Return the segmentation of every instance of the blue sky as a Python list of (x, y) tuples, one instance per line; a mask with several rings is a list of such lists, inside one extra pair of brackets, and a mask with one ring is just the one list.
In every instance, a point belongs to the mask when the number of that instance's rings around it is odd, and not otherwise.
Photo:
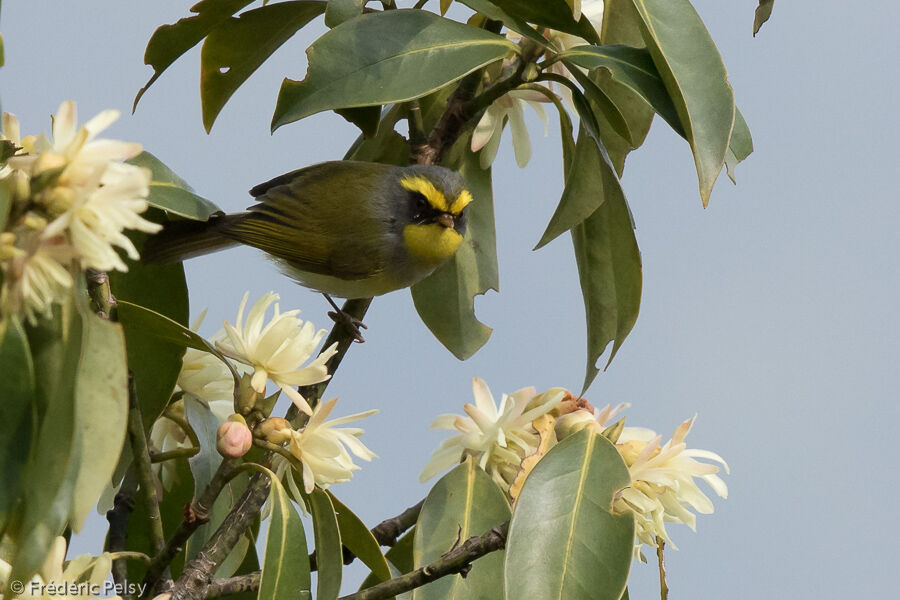
[[(680, 525), (669, 530), (680, 550), (668, 554), (669, 584), (675, 598), (758, 598), (891, 597), (900, 586), (900, 576), (886, 547), (898, 531), (895, 425), (900, 419), (896, 376), (900, 341), (898, 154), (897, 4), (776, 3), (773, 19), (752, 39), (753, 2), (695, 1), (722, 53), (740, 106), (754, 135), (756, 151), (738, 170), (736, 188), (722, 176), (706, 210), (701, 207), (691, 155), (685, 143), (657, 120), (644, 147), (628, 160), (624, 182), (644, 260), (644, 298), (638, 323), (608, 371), (598, 376), (587, 397), (596, 404), (631, 402), (627, 422), (670, 434), (683, 419), (700, 414), (688, 443), (720, 453), (731, 465), (728, 500), (716, 500), (716, 514), (699, 517), (697, 534)], [(471, 399), (471, 377), (484, 377), (496, 395), (526, 386), (580, 388), (584, 367), (583, 313), (570, 242), (565, 236), (532, 253), (561, 193), (561, 162), (554, 123), (544, 139), (537, 119), (530, 119), (535, 154), (528, 169), (518, 170), (505, 137), (494, 174), (502, 291), (477, 300), (478, 316), (495, 330), (492, 340), (473, 359), (460, 363), (437, 343), (418, 319), (406, 290), (376, 300), (368, 316), (367, 343), (353, 348), (328, 392), (341, 397), (336, 414), (378, 407), (382, 412), (368, 421), (365, 442), (381, 457), (333, 491), (370, 523), (395, 514), (428, 492), (416, 477), (443, 435), (426, 428), (438, 413), (457, 412)], [(303, 49), (319, 31), (311, 29), (287, 43), (227, 104), (210, 135), (203, 133), (199, 104), (199, 53), (195, 50), (178, 62), (146, 94), (134, 117), (128, 114), (134, 94), (152, 73), (142, 62), (144, 45), (155, 27), (186, 15), (189, 2), (4, 2), (1, 22), (7, 65), (0, 70), (2, 108), (18, 114), (24, 133), (49, 129), (49, 116), (65, 98), (77, 100), (82, 120), (107, 107), (124, 111), (108, 136), (141, 142), (208, 198), (230, 212), (244, 208), (250, 200), (245, 190), (277, 174), (342, 155), (357, 132), (339, 117), (322, 115), (267, 133), (281, 77), (303, 78), (306, 63)], [(208, 335), (224, 317), (232, 320), (243, 292), (279, 291), (283, 308), (299, 308), (319, 327), (329, 326), (321, 297), (296, 286), (255, 250), (239, 249), (187, 263), (193, 314), (209, 306)], [(655, 596), (655, 567), (635, 565), (632, 598)], [(95, 530), (78, 539), (79, 550), (99, 551), (102, 536)]]

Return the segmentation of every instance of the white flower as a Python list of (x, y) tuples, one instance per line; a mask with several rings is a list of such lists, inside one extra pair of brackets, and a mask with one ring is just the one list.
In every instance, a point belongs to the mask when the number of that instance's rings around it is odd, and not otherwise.
[(3, 286), (0, 295), (0, 312), (12, 314), (22, 313), (29, 322), (34, 324), (39, 316), (51, 317), (53, 304), (63, 298), (73, 286), (73, 280), (68, 269), (77, 254), (61, 235), (50, 239), (42, 239), (39, 228), (47, 223), (39, 217), (27, 217), (23, 226), (17, 229), (17, 233), (8, 232), (0, 233), (0, 267), (3, 273)]
[[(586, 17), (599, 35), (601, 30), (604, 8), (604, 4), (603, 0), (575, 0), (573, 15), (576, 21), (580, 20), (581, 16)], [(564, 51), (576, 46), (590, 43), (580, 37), (550, 29), (548, 38), (555, 44), (560, 51)]]
[(377, 456), (357, 439), (365, 431), (360, 428), (340, 428), (336, 426), (374, 415), (378, 410), (367, 411), (329, 421), (325, 421), (338, 401), (334, 399), (318, 403), (303, 431), (292, 431), (288, 450), (302, 463), (303, 469), (302, 477), (305, 491), (310, 494), (316, 484), (325, 489), (330, 485), (347, 481), (360, 467), (354, 464), (351, 453), (362, 460), (369, 461)]
[(714, 509), (712, 502), (698, 487), (695, 479), (702, 479), (722, 498), (727, 498), (727, 486), (717, 474), (721, 468), (715, 465), (694, 460), (698, 458), (720, 463), (725, 472), (729, 472), (728, 466), (718, 454), (704, 450), (687, 448), (684, 440), (695, 420), (696, 416), (681, 423), (670, 440), (660, 447), (661, 437), (650, 430), (639, 428), (625, 428), (616, 445), (629, 469), (631, 484), (619, 492), (614, 502), (614, 508), (620, 512), (632, 512), (635, 518), (636, 530), (636, 555), (640, 557), (640, 544), (657, 547), (656, 536), (674, 547), (665, 528), (664, 522), (677, 522), (686, 524), (694, 531), (696, 526), (696, 515), (687, 509), (692, 508), (702, 514), (711, 514)]
[[(299, 409), (307, 414), (313, 414), (310, 406), (294, 387), (314, 384), (327, 380), (330, 376), (325, 365), (336, 352), (336, 343), (323, 351), (305, 367), (301, 367), (310, 357), (326, 333), (324, 329), (316, 331), (313, 325), (296, 317), (300, 310), (294, 310), (281, 313), (277, 302), (279, 295), (272, 292), (264, 294), (254, 305), (249, 312), (246, 323), (243, 322), (243, 314), (250, 292), (243, 295), (235, 325), (225, 322), (226, 339), (216, 342), (217, 349), (229, 357), (254, 368), (251, 384), (256, 393), (264, 393), (267, 379), (274, 381)], [(264, 327), (263, 323), (269, 306), (275, 302), (273, 319)]]
[(434, 429), (458, 430), (460, 434), (444, 441), (434, 453), (420, 476), (420, 481), (426, 481), (438, 473), (458, 463), (465, 455), (472, 455), (501, 488), (507, 490), (516, 477), (522, 459), (536, 449), (540, 439), (532, 424), (534, 419), (554, 409), (565, 396), (564, 391), (558, 391), (526, 411), (529, 403), (535, 396), (535, 389), (531, 387), (521, 389), (509, 395), (503, 394), (498, 408), (486, 383), (476, 376), (473, 380), (473, 392), (475, 404), (464, 404), (464, 410), (469, 417), (449, 414), (438, 417), (430, 426)]
[[(43, 234), (51, 238), (65, 233), (81, 257), (84, 266), (102, 270), (128, 270), (114, 247), (122, 248), (132, 260), (140, 257), (131, 241), (123, 233), (123, 229), (133, 229), (149, 233), (156, 233), (162, 227), (139, 216), (148, 208), (147, 199), (151, 175), (148, 169), (120, 162), (141, 153), (141, 144), (95, 138), (98, 134), (118, 118), (119, 111), (105, 110), (78, 129), (75, 102), (65, 101), (53, 119), (52, 141), (43, 136), (23, 140), (22, 145), (27, 153), (11, 157), (6, 164), (9, 169), (33, 178), (45, 172), (60, 171), (52, 181), (32, 199), (54, 219)], [(18, 124), (5, 123), (18, 136)]]
[[(86, 554), (80, 555), (65, 563), (67, 543), (64, 537), (57, 537), (51, 545), (50, 550), (39, 573), (29, 582), (25, 583), (18, 598), (26, 598), (52, 600), (82, 600), (98, 597), (90, 591), (103, 591), (102, 586), (110, 575), (112, 563), (112, 557), (108, 552), (96, 557)], [(0, 558), (0, 589), (8, 588), (11, 566)], [(110, 600), (120, 596), (109, 596)]]
[(482, 168), (488, 168), (496, 157), (505, 123), (509, 121), (515, 157), (519, 167), (526, 167), (531, 156), (531, 143), (524, 119), (524, 106), (531, 106), (544, 124), (546, 137), (548, 124), (546, 113), (541, 104), (549, 101), (542, 93), (532, 90), (513, 90), (493, 102), (487, 109), (474, 130), (471, 141), (471, 151), (476, 152), (481, 150), (479, 157)]

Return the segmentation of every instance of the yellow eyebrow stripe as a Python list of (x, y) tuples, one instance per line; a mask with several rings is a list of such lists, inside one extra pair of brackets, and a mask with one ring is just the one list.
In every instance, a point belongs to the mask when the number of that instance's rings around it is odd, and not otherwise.
[(400, 180), (401, 186), (408, 190), (421, 193), (427, 200), (434, 209), (444, 212), (449, 212), (450, 209), (444, 196), (428, 179), (420, 176), (408, 176)]
[(443, 193), (436, 188), (433, 183), (424, 177), (420, 176), (408, 176), (401, 179), (400, 183), (402, 187), (408, 190), (420, 193), (424, 196), (432, 207), (439, 211), (456, 215), (460, 214), (465, 207), (473, 200), (472, 196), (468, 190), (462, 190), (455, 200), (449, 205)]
[(449, 212), (455, 215), (460, 214), (467, 205), (473, 201), (473, 198), (471, 194), (468, 190), (462, 190), (452, 204), (451, 204)]

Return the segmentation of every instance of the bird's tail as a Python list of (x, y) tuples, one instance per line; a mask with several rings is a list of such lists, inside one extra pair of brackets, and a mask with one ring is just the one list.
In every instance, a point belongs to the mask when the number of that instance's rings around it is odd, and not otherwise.
[(144, 263), (172, 263), (217, 251), (240, 243), (222, 233), (223, 226), (234, 215), (216, 215), (205, 221), (181, 220), (168, 222), (160, 232), (148, 237), (141, 252), (141, 258)]

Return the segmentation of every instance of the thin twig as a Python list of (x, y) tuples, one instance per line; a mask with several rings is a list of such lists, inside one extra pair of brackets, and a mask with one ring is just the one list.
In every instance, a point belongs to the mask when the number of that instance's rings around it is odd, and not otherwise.
[(186, 508), (184, 519), (165, 545), (165, 547), (153, 557), (145, 575), (143, 582), (148, 590), (152, 590), (158, 583), (160, 578), (173, 559), (181, 552), (191, 535), (202, 525), (208, 522), (213, 505), (221, 492), (232, 477), (236, 461), (232, 460), (223, 460), (203, 493)]
[[(125, 551), (127, 538), (128, 523), (135, 506), (135, 496), (138, 486), (138, 482), (133, 466), (128, 469), (114, 498), (113, 508), (106, 512), (106, 518), (109, 524), (105, 550), (112, 553), (117, 553)], [(128, 579), (127, 561), (122, 558), (115, 558), (112, 565), (112, 573), (113, 579), (120, 589), (124, 589)]]
[(155, 464), (169, 460), (181, 458), (191, 458), (200, 452), (200, 447), (189, 447), (187, 448), (180, 448), (165, 452), (159, 452), (151, 451), (150, 456), (151, 458), (151, 462)]
[(131, 446), (135, 470), (139, 484), (139, 490), (147, 503), (150, 532), (150, 547), (154, 554), (159, 553), (165, 545), (165, 540), (157, 493), (157, 481), (152, 469), (148, 445), (137, 397), (136, 387), (133, 375), (129, 373), (129, 409), (128, 434)]
[(666, 573), (664, 557), (665, 541), (660, 537), (656, 535), (657, 546), (656, 550), (658, 561), (660, 588), (660, 596), (661, 600), (668, 600), (669, 590), (666, 579)]
[(508, 522), (494, 528), (482, 535), (469, 538), (461, 545), (446, 553), (438, 560), (406, 574), (340, 598), (340, 600), (384, 600), (419, 587), (442, 577), (468, 571), (473, 561), (492, 552), (502, 550), (505, 546), (508, 529)]

